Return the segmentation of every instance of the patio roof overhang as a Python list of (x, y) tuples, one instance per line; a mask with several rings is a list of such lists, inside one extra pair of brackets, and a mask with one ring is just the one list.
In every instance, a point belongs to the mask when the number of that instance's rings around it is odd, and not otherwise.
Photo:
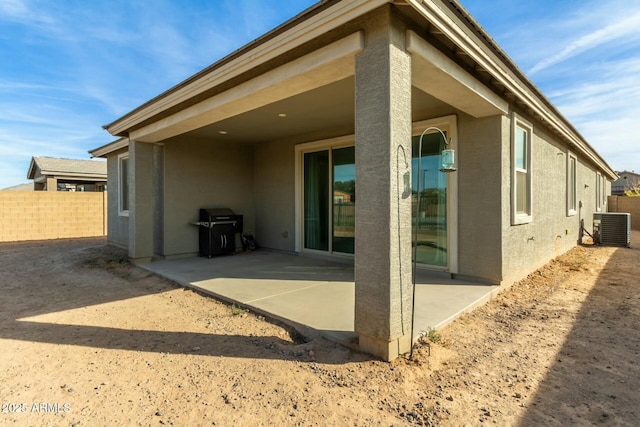
[(129, 143), (129, 138), (124, 137), (89, 151), (89, 154), (93, 157), (104, 157), (108, 154), (122, 149), (127, 147)]
[(222, 121), (313, 90), (347, 78), (355, 73), (355, 55), (362, 50), (364, 43), (362, 32), (357, 32), (328, 45), (231, 88), (225, 91), (159, 120), (130, 132), (130, 139), (145, 142), (157, 142)]

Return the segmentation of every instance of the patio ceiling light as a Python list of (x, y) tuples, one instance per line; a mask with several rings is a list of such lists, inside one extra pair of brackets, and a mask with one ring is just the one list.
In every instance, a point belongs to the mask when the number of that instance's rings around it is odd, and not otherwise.
[(217, 132), (221, 135), (225, 135), (229, 133), (225, 130), (220, 130)]

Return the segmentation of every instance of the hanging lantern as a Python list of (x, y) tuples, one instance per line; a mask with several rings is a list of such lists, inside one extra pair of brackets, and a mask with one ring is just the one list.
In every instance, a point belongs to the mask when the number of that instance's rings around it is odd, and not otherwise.
[(455, 162), (455, 151), (452, 149), (444, 149), (441, 156), (442, 162), (440, 171), (445, 173), (452, 172), (456, 171)]

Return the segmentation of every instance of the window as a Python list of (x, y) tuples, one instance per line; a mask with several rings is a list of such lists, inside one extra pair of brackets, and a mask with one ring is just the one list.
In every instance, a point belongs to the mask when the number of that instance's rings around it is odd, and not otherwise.
[(532, 177), (531, 152), (532, 126), (518, 117), (514, 115), (512, 135), (512, 162), (513, 166), (512, 187), (512, 223), (513, 225), (531, 222), (532, 218)]
[(603, 200), (602, 193), (603, 195), (602, 181), (602, 177), (600, 173), (601, 172), (597, 172), (596, 177), (596, 211), (599, 212), (602, 210), (602, 204)]
[(567, 216), (574, 216), (577, 212), (577, 159), (575, 155), (569, 152), (567, 158)]
[(607, 180), (605, 176), (601, 176), (602, 184), (601, 188), (602, 202), (602, 208), (605, 212), (607, 209)]
[(118, 171), (119, 193), (119, 215), (124, 216), (128, 216), (129, 210), (129, 163), (129, 154), (125, 153), (118, 156)]

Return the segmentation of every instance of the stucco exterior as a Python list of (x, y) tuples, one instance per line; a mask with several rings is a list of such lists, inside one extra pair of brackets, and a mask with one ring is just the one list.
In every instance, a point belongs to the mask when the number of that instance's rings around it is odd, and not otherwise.
[(277, 141), (269, 143), (256, 145), (253, 150), (253, 198), (255, 205), (255, 226), (252, 230), (248, 230), (248, 234), (252, 234), (256, 237), (258, 245), (276, 250), (294, 253), (295, 249), (295, 156), (294, 143), (285, 141), (281, 142)]
[[(227, 207), (244, 216), (244, 233), (254, 235), (260, 248), (317, 256), (318, 249), (304, 246), (304, 153), (323, 149), (331, 163), (331, 145), (355, 148), (355, 256), (324, 249), (323, 255), (353, 259), (356, 285), (355, 326), (361, 349), (389, 360), (410, 349), (412, 238), (414, 224), (412, 204), (417, 192), (404, 177), (413, 172), (412, 139), (430, 129), (446, 131), (444, 144), (456, 153), (455, 171), (437, 176), (446, 194), (437, 225), (446, 229), (446, 239), (434, 247), (447, 253), (446, 263), (424, 266), (456, 276), (471, 277), (490, 283), (509, 284), (579, 243), (581, 218), (587, 225), (594, 211), (606, 208), (602, 203), (616, 174), (472, 20), (454, 0), (410, 2), (400, 7), (383, 0), (321, 2), (307, 12), (105, 127), (122, 138), (91, 153), (108, 158), (110, 198), (109, 241), (129, 248), (130, 258), (143, 263), (155, 257), (189, 257), (198, 253), (198, 230), (193, 224), (201, 207)], [(530, 216), (514, 220), (515, 165), (514, 123), (526, 123), (530, 133)], [(118, 215), (118, 157), (124, 152), (129, 152), (129, 216)], [(580, 207), (574, 212), (568, 211), (568, 156), (576, 158), (576, 194)]]
[(490, 282), (499, 282), (502, 276), (502, 241), (501, 237), (502, 221), (502, 212), (509, 207), (502, 202), (503, 159), (501, 153), (505, 141), (503, 124), (505, 120), (502, 116), (498, 116), (476, 119), (461, 113), (458, 117), (459, 140), (466, 142), (459, 145), (458, 167), (459, 195), (459, 275), (481, 278)]
[(161, 255), (170, 257), (175, 256), (196, 255), (198, 251), (198, 228), (190, 224), (197, 221), (200, 208), (230, 208), (237, 214), (243, 215), (244, 228), (248, 234), (253, 233), (254, 227), (253, 176), (253, 148), (249, 146), (230, 146), (220, 142), (178, 137), (164, 144), (164, 230), (164, 247)]
[(127, 248), (129, 244), (129, 231), (128, 216), (123, 216), (119, 214), (119, 197), (118, 185), (119, 181), (118, 176), (118, 155), (127, 151), (126, 150), (119, 150), (109, 154), (107, 158), (108, 188), (114, 189), (108, 192), (108, 242), (119, 247)]

